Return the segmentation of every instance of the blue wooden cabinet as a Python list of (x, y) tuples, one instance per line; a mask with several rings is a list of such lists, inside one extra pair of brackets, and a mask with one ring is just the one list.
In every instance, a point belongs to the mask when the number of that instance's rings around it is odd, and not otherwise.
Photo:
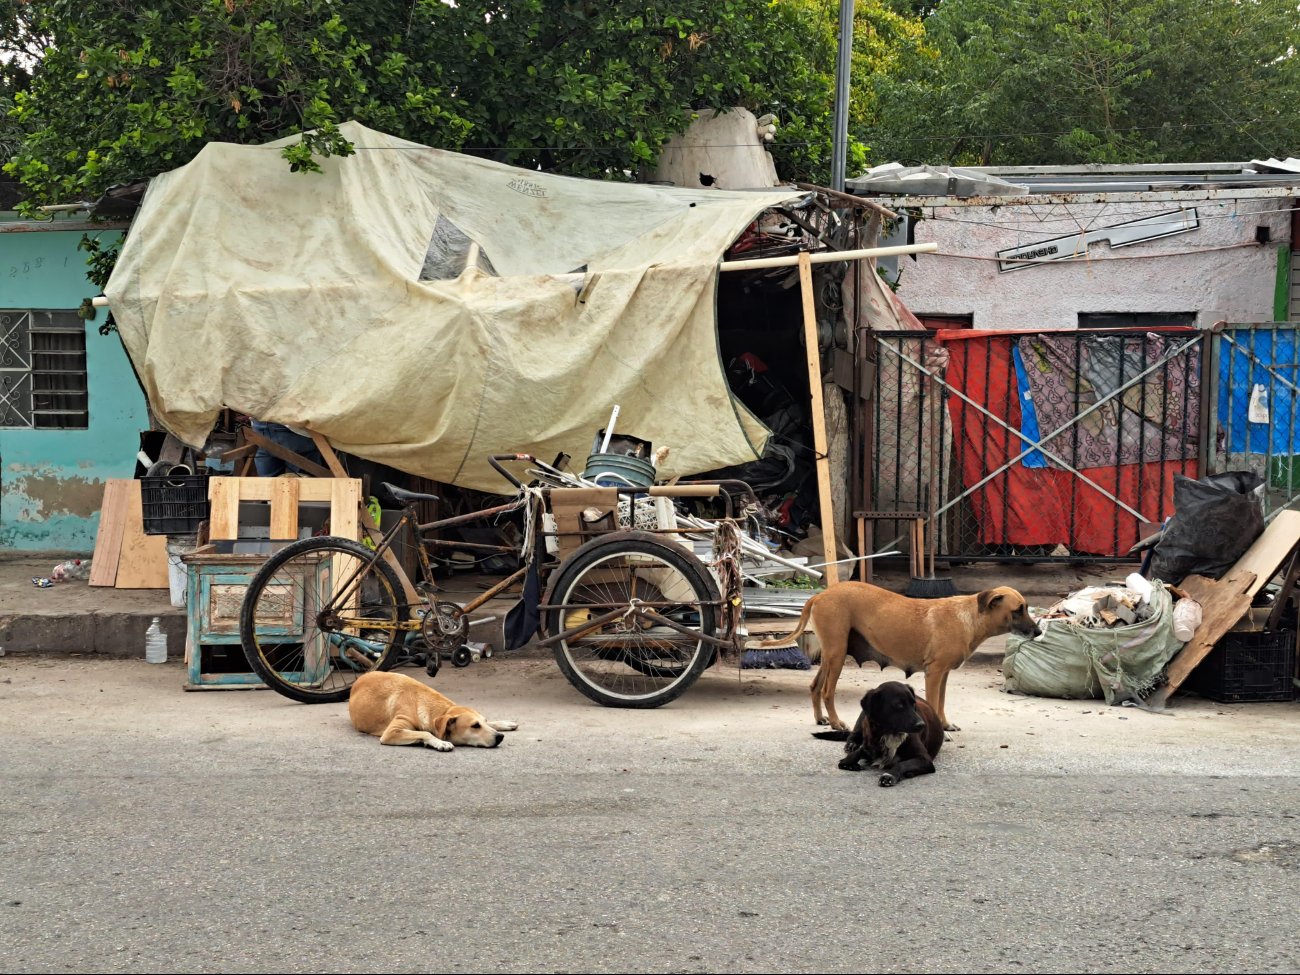
[[(185, 653), (186, 677), (184, 686), (186, 690), (209, 689), (266, 688), (249, 666), (240, 642), (240, 615), (247, 586), (266, 559), (265, 555), (221, 554), (205, 548), (181, 557), (187, 567), (187, 594), (188, 620)], [(258, 633), (281, 642), (294, 642), (295, 637), (302, 638), (305, 594), (315, 591), (315, 581), (299, 578), (279, 588), (282, 599), (262, 599), (263, 614), (258, 620)]]

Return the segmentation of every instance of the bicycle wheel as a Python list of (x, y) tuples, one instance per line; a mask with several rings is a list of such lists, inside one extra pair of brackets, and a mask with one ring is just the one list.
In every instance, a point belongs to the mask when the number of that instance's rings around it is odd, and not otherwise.
[(715, 635), (718, 599), (714, 583), (701, 563), (682, 548), (645, 534), (625, 533), (587, 543), (559, 568), (550, 593), (546, 615), (547, 633), (553, 636), (622, 609), (622, 614), (555, 642), (553, 653), (563, 674), (582, 694), (606, 707), (651, 708), (663, 705), (679, 697), (716, 658), (716, 647), (701, 638)]
[(295, 542), (269, 558), (250, 582), (241, 608), (240, 637), (249, 664), (270, 688), (303, 704), (346, 701), (353, 681), (364, 672), (389, 669), (397, 662), (406, 634), (400, 625), (409, 617), (409, 608), (401, 598), (403, 590), (395, 571), (382, 560), (369, 564), (373, 553), (357, 542), (339, 537), (316, 537)]

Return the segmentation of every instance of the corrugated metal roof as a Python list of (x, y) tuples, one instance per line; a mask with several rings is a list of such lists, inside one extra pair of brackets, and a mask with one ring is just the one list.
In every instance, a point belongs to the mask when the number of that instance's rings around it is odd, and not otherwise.
[(1266, 196), (1300, 194), (1300, 158), (1272, 159), (1244, 163), (1172, 164), (1141, 164), (1111, 167), (1079, 166), (985, 167), (902, 167), (894, 164), (878, 167), (845, 184), (857, 194), (916, 200), (927, 197), (931, 203), (943, 198), (945, 204), (986, 205), (1046, 197), (1099, 199), (1112, 194), (1139, 195), (1149, 198), (1156, 194), (1165, 199), (1225, 198), (1239, 190), (1243, 196)]

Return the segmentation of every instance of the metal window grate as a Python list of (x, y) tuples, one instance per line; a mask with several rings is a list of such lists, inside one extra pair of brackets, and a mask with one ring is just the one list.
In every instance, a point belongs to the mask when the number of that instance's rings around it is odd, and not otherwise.
[(88, 398), (85, 323), (74, 311), (0, 309), (0, 428), (61, 429), (86, 429), (88, 425)]

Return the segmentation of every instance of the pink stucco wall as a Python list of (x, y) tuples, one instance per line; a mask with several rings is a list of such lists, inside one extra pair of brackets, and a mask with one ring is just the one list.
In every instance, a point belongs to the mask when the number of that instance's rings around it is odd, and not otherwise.
[[(898, 295), (917, 314), (971, 314), (976, 328), (1076, 328), (1078, 312), (1196, 312), (1198, 324), (1272, 321), (1279, 245), (1290, 243), (1289, 197), (1214, 201), (1138, 202), (1115, 196), (1109, 203), (1064, 203), (993, 207), (924, 207), (915, 242), (937, 242), (940, 252), (899, 259), (902, 272)], [(1105, 242), (1091, 244), (1086, 262), (1047, 264), (999, 274), (996, 251), (1181, 208), (1196, 207), (1201, 226), (1183, 234), (1113, 249)], [(1270, 227), (1270, 243), (1255, 245), (1257, 225)]]

